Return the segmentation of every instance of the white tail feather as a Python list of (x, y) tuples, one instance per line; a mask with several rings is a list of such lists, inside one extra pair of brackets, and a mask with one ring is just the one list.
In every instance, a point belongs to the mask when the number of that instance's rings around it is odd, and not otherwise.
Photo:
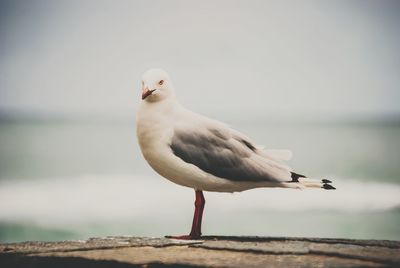
[(303, 178), (299, 178), (298, 180), (300, 184), (307, 188), (323, 188), (323, 184), (322, 181), (308, 178), (306, 177), (301, 177)]

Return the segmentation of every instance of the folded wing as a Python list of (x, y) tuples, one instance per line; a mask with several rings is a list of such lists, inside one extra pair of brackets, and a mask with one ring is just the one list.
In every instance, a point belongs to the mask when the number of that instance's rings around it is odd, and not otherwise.
[(173, 153), (187, 163), (193, 164), (205, 172), (224, 179), (235, 181), (272, 182), (284, 182), (291, 181), (291, 175), (290, 168), (282, 162), (281, 158), (274, 158), (273, 154), (257, 148), (247, 137), (227, 127), (215, 126), (210, 125), (199, 128), (176, 128), (173, 135), (170, 146)]

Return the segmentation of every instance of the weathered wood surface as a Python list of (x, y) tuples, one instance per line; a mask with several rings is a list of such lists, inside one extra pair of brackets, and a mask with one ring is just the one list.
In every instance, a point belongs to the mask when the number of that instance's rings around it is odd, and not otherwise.
[(0, 267), (126, 267), (400, 267), (400, 241), (365, 240), (269, 237), (238, 237), (208, 236), (203, 240), (189, 241), (175, 240), (164, 238), (152, 238), (120, 236), (118, 237), (94, 238), (82, 241), (42, 242), (30, 242), (7, 244), (0, 244)]

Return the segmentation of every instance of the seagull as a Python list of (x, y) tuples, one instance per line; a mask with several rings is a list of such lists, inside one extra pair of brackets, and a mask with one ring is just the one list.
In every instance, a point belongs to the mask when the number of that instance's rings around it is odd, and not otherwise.
[(268, 187), (293, 188), (297, 189), (310, 188), (319, 188), (327, 190), (334, 190), (330, 180), (323, 179), (319, 180), (311, 179), (292, 170), (285, 162), (291, 158), (292, 153), (287, 150), (268, 150), (256, 145), (250, 138), (221, 122), (206, 117), (191, 111), (182, 106), (177, 100), (172, 82), (168, 73), (160, 69), (150, 69), (143, 74), (142, 81), (142, 92), (140, 104), (137, 111), (136, 124), (136, 129), (139, 146), (144, 157), (148, 163), (158, 174), (179, 185), (195, 189), (195, 208), (191, 231), (189, 235), (175, 236), (166, 236), (170, 238), (192, 240), (201, 238), (201, 228), (202, 218), (205, 202), (203, 191), (220, 192), (239, 192), (255, 188)]

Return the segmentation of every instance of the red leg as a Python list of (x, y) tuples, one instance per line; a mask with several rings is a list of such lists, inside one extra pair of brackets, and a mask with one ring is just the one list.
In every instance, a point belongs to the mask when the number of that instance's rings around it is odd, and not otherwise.
[(194, 214), (191, 231), (189, 235), (175, 236), (167, 236), (167, 238), (180, 239), (186, 240), (197, 239), (201, 237), (201, 228), (202, 216), (205, 204), (205, 200), (202, 191), (196, 189), (195, 194), (196, 197), (195, 202), (195, 209)]
[(193, 238), (200, 238), (201, 234), (201, 230), (202, 216), (205, 204), (205, 200), (202, 191), (196, 190), (195, 192), (196, 196), (195, 203), (195, 210), (192, 225), (191, 231), (189, 235), (189, 236)]

